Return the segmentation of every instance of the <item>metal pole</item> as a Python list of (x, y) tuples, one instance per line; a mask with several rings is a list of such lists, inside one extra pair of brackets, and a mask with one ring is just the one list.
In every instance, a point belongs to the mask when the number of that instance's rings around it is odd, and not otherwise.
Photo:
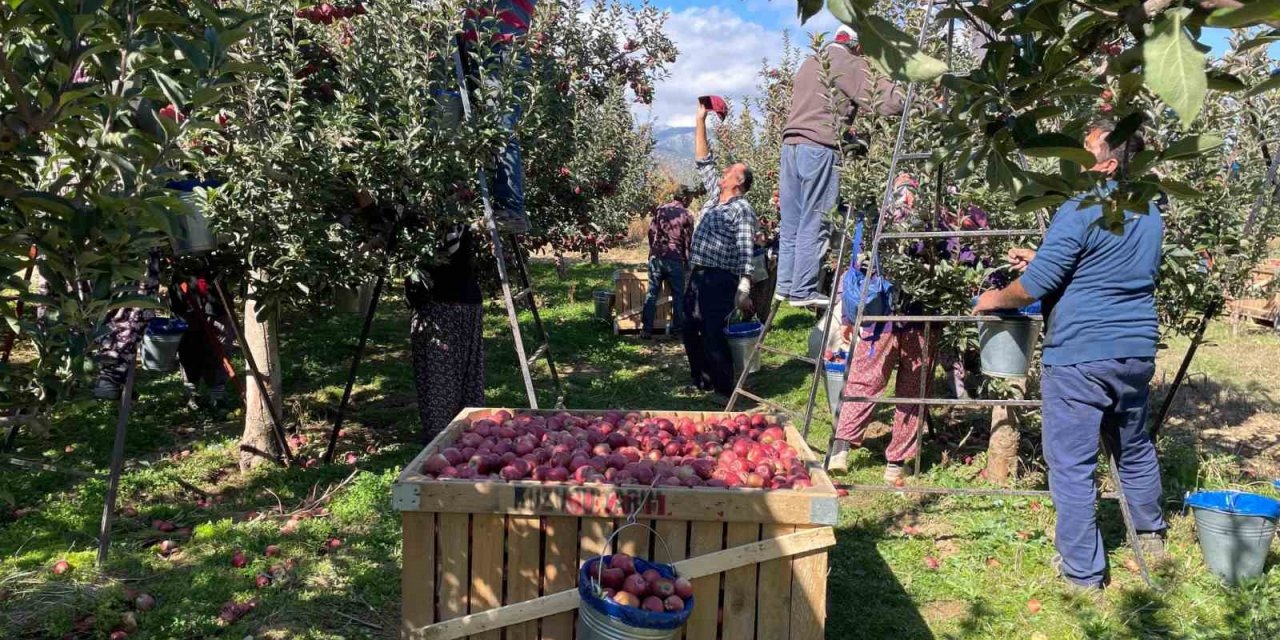
[(364, 354), (375, 313), (385, 281), (389, 265), (390, 247), (384, 262), (383, 269), (377, 277), (368, 309), (364, 316), (362, 328), (355, 354), (352, 360), (343, 394), (329, 436), (323, 462), (327, 464), (332, 462), (336, 447), (338, 436), (345, 417), (345, 412), (351, 396), (359, 364)]
[[(824, 362), (825, 350), (829, 342), (835, 306), (835, 296), (838, 290), (845, 253), (845, 248), (848, 244), (848, 228), (853, 208), (851, 204), (845, 206), (845, 213), (841, 230), (841, 237), (835, 263), (833, 282), (824, 314), (822, 340), (814, 366), (803, 423), (802, 436), (807, 439), (812, 420), (817, 391), (820, 381), (825, 381)], [(833, 416), (832, 427), (832, 437), (834, 437), (839, 415)], [(847, 371), (852, 354), (846, 358), (846, 369)]]
[(1118, 499), (1126, 531), (1126, 535), (1138, 565), (1140, 574), (1145, 584), (1150, 588), (1152, 584), (1144, 554), (1141, 548), (1120, 475), (1115, 454), (1116, 447), (1107, 433), (1103, 431), (1101, 435), (1101, 440), (1107, 455), (1110, 475), (1119, 497)]
[(98, 567), (104, 566), (108, 558), (112, 522), (123, 463), (126, 429), (131, 411), (136, 370), (137, 347), (128, 366), (125, 383), (123, 388), (110, 464), (110, 471), (100, 526), (98, 550), (96, 562)]
[(1200, 345), (1203, 341), (1203, 337), (1211, 320), (1217, 313), (1222, 303), (1222, 299), (1215, 299), (1206, 309), (1195, 334), (1168, 391), (1165, 396), (1150, 428), (1150, 435), (1154, 442), (1167, 417), (1176, 395), (1187, 374), (1191, 363)]

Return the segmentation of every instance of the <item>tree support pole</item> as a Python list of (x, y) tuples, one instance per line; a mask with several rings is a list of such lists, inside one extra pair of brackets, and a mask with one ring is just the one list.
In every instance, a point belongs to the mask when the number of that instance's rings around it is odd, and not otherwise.
[(99, 568), (104, 566), (108, 558), (112, 521), (118, 492), (120, 475), (122, 471), (126, 430), (133, 403), (133, 391), (136, 375), (136, 368), (137, 351), (129, 365), (122, 393), (110, 465), (108, 484), (100, 526), (96, 563)]
[(1175, 397), (1187, 375), (1191, 363), (1198, 350), (1211, 319), (1215, 317), (1222, 304), (1222, 299), (1217, 299), (1210, 303), (1201, 320), (1196, 332), (1167, 393), (1150, 427), (1150, 435), (1154, 442), (1167, 417)]

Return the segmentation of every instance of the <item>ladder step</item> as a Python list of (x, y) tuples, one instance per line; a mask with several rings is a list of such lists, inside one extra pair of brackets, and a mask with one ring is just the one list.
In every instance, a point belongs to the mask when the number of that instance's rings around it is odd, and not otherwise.
[(532, 287), (527, 287), (520, 290), (512, 295), (512, 300), (513, 304), (519, 304), (522, 299), (530, 297), (533, 292)]
[(1006, 229), (1002, 230), (988, 229), (986, 230), (949, 231), (905, 232), (885, 232), (878, 235), (879, 239), (934, 239), (959, 238), (1008, 237), (1031, 236), (1038, 236), (1043, 233), (1038, 229)]
[(930, 398), (880, 397), (854, 396), (842, 396), (840, 401), (879, 404), (889, 404), (947, 406), (991, 407), (1024, 407), (1033, 408), (1041, 406), (1041, 400), (1009, 399), (964, 399)]
[(1017, 317), (1021, 317), (1038, 320), (1043, 318), (1037, 313), (1023, 316), (977, 315), (932, 316), (928, 315), (866, 315), (862, 318), (864, 322), (986, 322), (1006, 320)]
[(767, 345), (762, 344), (758, 347), (762, 350), (772, 353), (785, 356), (805, 362), (811, 365), (816, 365), (818, 361), (805, 355), (791, 352)]
[(932, 157), (932, 153), (920, 152), (913, 153), (904, 153), (899, 155), (898, 158), (900, 161), (904, 160), (909, 161), (922, 160), (926, 160)]
[(549, 343), (544, 342), (531, 354), (525, 359), (529, 362), (533, 362), (545, 355), (549, 347)]

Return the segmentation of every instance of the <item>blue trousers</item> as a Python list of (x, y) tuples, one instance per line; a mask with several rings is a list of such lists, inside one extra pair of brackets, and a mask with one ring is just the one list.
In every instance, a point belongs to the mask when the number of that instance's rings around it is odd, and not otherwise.
[(826, 215), (836, 207), (839, 191), (838, 156), (836, 151), (825, 147), (807, 144), (783, 144), (781, 151), (781, 162), (779, 191), (780, 219), (779, 251), (776, 292), (793, 299), (809, 298), (817, 294), (823, 258), (827, 252), (830, 231)]
[(724, 269), (695, 267), (692, 272), (689, 285), (684, 297), (686, 323), (682, 334), (693, 386), (729, 396), (734, 388), (732, 355), (724, 331), (729, 316), (734, 308), (738, 277)]
[(642, 328), (645, 333), (652, 333), (658, 298), (664, 281), (668, 283), (672, 294), (672, 317), (671, 332), (681, 332), (683, 323), (684, 264), (681, 260), (660, 258), (650, 256), (648, 263), (648, 288), (642, 314)]
[(1149, 385), (1155, 370), (1153, 358), (1123, 358), (1059, 366), (1044, 365), (1042, 376), (1043, 414), (1043, 447), (1049, 470), (1049, 483), (1057, 514), (1055, 545), (1063, 560), (1062, 570), (1067, 578), (1080, 584), (1100, 585), (1106, 572), (1106, 554), (1096, 520), (1096, 471), (1101, 436), (1107, 438), (1116, 457), (1121, 483), (1137, 531), (1160, 531), (1166, 528), (1161, 509), (1161, 477), (1155, 446), (1146, 428)]

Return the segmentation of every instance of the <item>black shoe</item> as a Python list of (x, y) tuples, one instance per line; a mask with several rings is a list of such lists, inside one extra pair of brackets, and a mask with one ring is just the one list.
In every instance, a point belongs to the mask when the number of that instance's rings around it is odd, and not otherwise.
[(653, 334), (648, 331), (642, 331), (639, 337), (642, 340), (653, 340)]

